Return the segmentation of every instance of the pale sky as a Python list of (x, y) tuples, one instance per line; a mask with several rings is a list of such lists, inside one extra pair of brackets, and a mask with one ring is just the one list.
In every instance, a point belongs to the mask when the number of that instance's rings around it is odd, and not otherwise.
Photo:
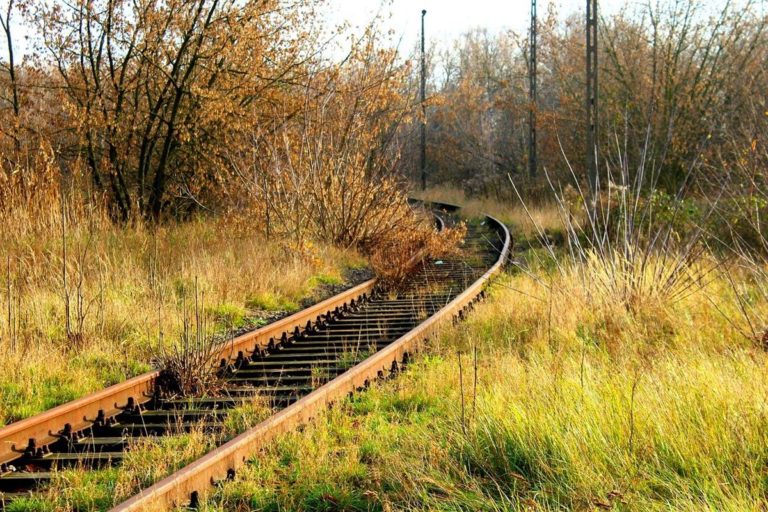
[[(399, 43), (402, 54), (409, 54), (416, 46), (419, 37), (421, 10), (426, 9), (426, 28), (428, 44), (446, 45), (462, 34), (474, 28), (483, 27), (493, 33), (510, 29), (522, 34), (528, 29), (530, 11), (530, 0), (327, 0), (327, 5), (323, 9), (329, 28), (348, 21), (353, 28), (366, 26), (380, 10), (388, 16), (381, 28), (393, 31), (392, 38), (395, 43)], [(539, 17), (543, 17), (553, 3), (561, 17), (577, 12), (584, 12), (586, 0), (538, 0)], [(601, 15), (606, 16), (616, 12), (624, 5), (636, 6), (649, 0), (599, 0)], [(26, 53), (26, 45), (23, 40), (24, 28), (16, 26), (16, 34), (19, 39), (16, 45), (18, 53)], [(726, 0), (702, 0), (702, 4), (715, 9), (723, 4)], [(4, 41), (0, 39), (0, 55), (4, 56), (6, 50)], [(765, 13), (765, 5), (768, 0), (757, 0), (759, 7)], [(650, 0), (665, 3), (674, 0)], [(739, 3), (746, 0), (735, 0)]]
[[(528, 30), (530, 18), (530, 0), (327, 0), (330, 25), (336, 25), (346, 21), (358, 27), (367, 25), (380, 9), (391, 16), (382, 28), (394, 30), (393, 39), (400, 44), (401, 53), (407, 54), (415, 48), (419, 39), (421, 11), (426, 8), (427, 13), (425, 21), (428, 44), (445, 45), (473, 28), (484, 27), (492, 33), (510, 29), (522, 34)], [(562, 18), (574, 13), (584, 13), (587, 0), (537, 0), (538, 16), (543, 18), (552, 4)], [(599, 0), (600, 16), (609, 16), (616, 13), (624, 6), (632, 8), (647, 4), (648, 0)], [(716, 11), (723, 6), (726, 0), (702, 0), (703, 11)], [(768, 0), (757, 0), (758, 8), (765, 12), (765, 5)], [(661, 5), (672, 4), (673, 0), (650, 0), (654, 3), (659, 1)], [(734, 0), (736, 5), (747, 0)]]
[[(391, 15), (382, 28), (394, 30), (394, 40), (401, 41), (401, 50), (407, 54), (417, 44), (420, 31), (420, 21), (422, 8), (427, 10), (425, 21), (427, 37), (429, 41), (439, 44), (449, 42), (471, 29), (483, 26), (491, 32), (497, 32), (509, 29), (522, 33), (528, 29), (530, 17), (530, 0), (384, 0), (382, 8), (382, 0), (328, 0), (331, 24), (338, 24), (347, 20), (354, 26), (366, 26), (380, 9)], [(562, 17), (575, 12), (584, 12), (587, 0), (538, 0), (538, 16), (543, 18), (551, 3), (555, 5)], [(603, 14), (615, 12), (627, 0), (600, 0), (600, 8)]]

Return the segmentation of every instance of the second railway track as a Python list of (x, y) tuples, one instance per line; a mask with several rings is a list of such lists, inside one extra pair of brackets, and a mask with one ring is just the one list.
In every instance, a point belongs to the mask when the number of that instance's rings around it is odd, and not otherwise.
[[(371, 280), (292, 316), (234, 340), (218, 353), (223, 387), (215, 396), (183, 399), (163, 398), (157, 391), (158, 372), (147, 374), (42, 414), (0, 429), (0, 506), (43, 489), (58, 469), (73, 467), (87, 469), (119, 464), (135, 438), (146, 436), (161, 436), (197, 428), (213, 434), (221, 431), (225, 419), (235, 406), (257, 400), (267, 401), (275, 413), (259, 425), (222, 444), (207, 455), (119, 505), (112, 510), (163, 510), (195, 502), (214, 480), (231, 477), (251, 454), (275, 435), (310, 419), (319, 409), (387, 373), (397, 371), (442, 322), (460, 317), (483, 293), (488, 281), (498, 272), (509, 253), (511, 242), (508, 229), (494, 218), (469, 223), (462, 258), (426, 262), (398, 292), (387, 292)], [(439, 223), (456, 221), (449, 205), (443, 205)]]

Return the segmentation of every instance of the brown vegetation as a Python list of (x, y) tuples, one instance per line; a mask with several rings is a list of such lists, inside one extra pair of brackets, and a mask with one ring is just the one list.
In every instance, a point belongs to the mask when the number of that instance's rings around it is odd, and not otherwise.
[(84, 203), (104, 207), (111, 219), (124, 223), (188, 218), (198, 212), (227, 213), (256, 220), (265, 234), (291, 237), (299, 244), (311, 237), (346, 247), (370, 248), (374, 240), (412, 218), (401, 176), (398, 129), (411, 113), (411, 101), (403, 85), (409, 69), (392, 50), (383, 50), (382, 36), (371, 26), (351, 42), (349, 53), (341, 62), (329, 61), (323, 50), (331, 43), (317, 20), (322, 2), (199, 1), (162, 3), (84, 2), (50, 5), (44, 2), (9, 3), (6, 17), (23, 15), (38, 54), (19, 63), (10, 58), (0, 73), (0, 122), (17, 128), (0, 134), (0, 151), (4, 155), (0, 192), (3, 210), (33, 201), (29, 191), (39, 186), (41, 173), (49, 177), (44, 184), (56, 189), (61, 181)]
[[(768, 57), (768, 20), (751, 1), (740, 7), (729, 1), (721, 10), (693, 0), (629, 4), (617, 14), (602, 18), (599, 27), (600, 119), (601, 164), (618, 169), (627, 160), (632, 181), (641, 167), (648, 173), (644, 187), (659, 187), (674, 196), (683, 186), (688, 194), (699, 194), (704, 161), (715, 164), (705, 175), (720, 177), (738, 162), (758, 133), (753, 114), (766, 112), (765, 62)], [(511, 175), (528, 198), (543, 198), (551, 194), (543, 174), (562, 184), (574, 182), (564, 159), (568, 157), (577, 177), (584, 181), (585, 125), (584, 19), (576, 15), (564, 18), (551, 10), (539, 23), (539, 103), (536, 107), (539, 124), (539, 179), (531, 181), (527, 175), (527, 112), (530, 107), (527, 86), (527, 39), (511, 33), (493, 34), (478, 29), (463, 36), (452, 49), (429, 55), (433, 77), (428, 120), (428, 159), (431, 184), (448, 183), (479, 196), (488, 195), (507, 200), (516, 198), (507, 181)], [(734, 146), (730, 143), (736, 134), (749, 134)], [(601, 176), (605, 187), (609, 178)]]
[[(2, 279), (0, 334), (0, 423), (13, 421), (140, 372), (152, 362), (166, 367), (183, 394), (208, 385), (200, 381), (212, 335), (255, 326), (274, 313), (295, 310), (323, 280), (341, 284), (344, 267), (362, 265), (356, 251), (369, 254), (384, 247), (399, 254), (422, 250), (432, 236), (432, 220), (415, 213), (408, 203), (396, 131), (410, 117), (411, 103), (402, 84), (410, 69), (384, 43), (373, 25), (352, 41), (342, 62), (329, 60), (324, 50), (332, 41), (319, 24), (319, 1), (90, 1), (67, 3), (10, 0), (2, 5), (0, 19), (9, 54), (0, 56), (0, 204)], [(16, 50), (20, 23), (31, 36), (28, 45), (36, 51), (20, 60)], [(190, 329), (186, 318), (199, 290), (206, 305), (195, 310), (196, 328)], [(383, 256), (375, 267), (387, 274), (399, 260)], [(406, 231), (420, 233), (418, 240), (397, 236)]]

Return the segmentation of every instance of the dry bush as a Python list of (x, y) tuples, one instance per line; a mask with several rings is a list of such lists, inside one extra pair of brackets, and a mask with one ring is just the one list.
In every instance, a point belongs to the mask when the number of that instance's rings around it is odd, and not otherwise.
[(162, 342), (162, 336), (159, 342), (155, 363), (160, 369), (160, 375), (156, 384), (158, 393), (164, 397), (194, 397), (215, 395), (222, 386), (222, 382), (215, 366), (215, 355), (220, 346), (211, 335), (206, 325), (206, 319), (203, 294), (198, 290), (198, 280), (195, 278), (194, 293), (194, 326), (187, 317), (186, 296), (184, 296), (182, 310), (184, 315), (183, 328), (178, 341), (169, 345)]
[(272, 208), (275, 228), (298, 241), (311, 236), (345, 247), (357, 246), (366, 249), (385, 232), (398, 229), (398, 225), (410, 220), (409, 212), (403, 208), (407, 199), (404, 184), (399, 174), (399, 150), (393, 137), (400, 123), (409, 114), (407, 100), (400, 93), (399, 86), (406, 69), (396, 63), (396, 52), (378, 52), (372, 39), (362, 44), (345, 64), (336, 69), (320, 69), (312, 77), (302, 100), (304, 104), (301, 116), (278, 132), (274, 139), (266, 141), (266, 150), (270, 164), (265, 180), (268, 184), (265, 200)]
[(213, 357), (218, 347), (204, 332), (190, 332), (185, 330), (179, 342), (163, 349), (155, 361), (161, 372), (156, 383), (158, 394), (163, 397), (195, 397), (216, 395), (223, 385), (222, 381), (217, 374)]
[(410, 213), (412, 218), (410, 222), (402, 224), (398, 230), (387, 233), (377, 240), (370, 252), (371, 266), (379, 278), (387, 285), (395, 287), (402, 283), (413, 270), (429, 258), (443, 258), (460, 254), (459, 246), (466, 234), (466, 229), (463, 224), (452, 228), (447, 228), (439, 232), (434, 229), (431, 215), (426, 212), (417, 212), (416, 214)]
[[(646, 307), (667, 307), (683, 299), (699, 288), (717, 267), (717, 263), (706, 258), (705, 228), (699, 224), (686, 222), (686, 203), (682, 199), (686, 190), (681, 187), (674, 199), (660, 200), (664, 195), (657, 191), (658, 169), (646, 168), (648, 162), (641, 160), (636, 167), (630, 163), (630, 152), (620, 146), (612, 160), (620, 163), (615, 167), (610, 164), (601, 167), (595, 195), (591, 196), (579, 186), (579, 180), (567, 161), (575, 187), (560, 189), (550, 180), (552, 195), (557, 204), (565, 231), (565, 255), (556, 252), (543, 228), (537, 225), (536, 230), (544, 251), (532, 253), (540, 266), (547, 269), (554, 266), (562, 278), (577, 272), (591, 302), (600, 306), (621, 306), (630, 311), (640, 312)], [(717, 198), (713, 198), (702, 218), (710, 216), (717, 206)], [(525, 204), (513, 180), (512, 182), (521, 202)], [(541, 276), (540, 282), (545, 284), (549, 277)], [(526, 207), (532, 223), (536, 224), (532, 214)]]
[[(251, 211), (264, 220), (267, 232), (291, 240), (295, 251), (301, 254), (309, 239), (319, 240), (345, 248), (355, 247), (372, 256), (374, 267), (381, 276), (389, 279), (411, 270), (410, 261), (414, 255), (446, 244), (450, 237), (442, 236), (440, 243), (433, 241), (432, 221), (415, 214), (408, 204), (406, 183), (403, 178), (399, 139), (396, 135), (404, 121), (411, 117), (412, 108), (402, 86), (409, 69), (398, 62), (396, 52), (379, 50), (380, 35), (370, 26), (363, 38), (354, 45), (348, 58), (341, 64), (317, 67), (310, 75), (306, 86), (292, 99), (300, 105), (298, 113), (275, 130), (256, 129), (251, 138), (252, 152), (246, 153), (233, 151), (229, 158), (240, 179), (239, 184), (252, 198)], [(273, 118), (280, 118), (282, 112), (276, 112)]]

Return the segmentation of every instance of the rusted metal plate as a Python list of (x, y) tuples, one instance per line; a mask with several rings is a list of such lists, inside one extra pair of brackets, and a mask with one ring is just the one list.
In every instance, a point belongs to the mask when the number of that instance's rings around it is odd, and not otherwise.
[[(152, 371), (84, 397), (49, 410), (40, 414), (9, 425), (0, 430), (0, 465), (16, 460), (28, 445), (31, 438), (39, 448), (57, 440), (55, 436), (68, 423), (75, 432), (89, 426), (101, 409), (109, 417), (120, 412), (118, 407), (124, 406), (131, 397), (138, 404), (148, 401), (158, 372)], [(314, 322), (318, 315), (325, 314), (354, 300), (358, 300), (364, 295), (370, 295), (377, 281), (372, 279), (292, 315), (249, 333), (242, 335), (223, 345), (215, 359), (230, 359), (236, 357), (238, 353), (258, 347), (264, 348), (272, 337), (278, 337), (284, 332), (290, 332), (297, 327), (301, 329), (309, 321)]]
[(451, 320), (477, 299), (491, 278), (499, 272), (508, 257), (511, 246), (511, 239), (507, 228), (495, 219), (488, 217), (497, 227), (503, 235), (504, 243), (496, 263), (480, 278), (454, 299), (420, 325), (386, 347), (288, 407), (251, 429), (112, 509), (112, 512), (130, 512), (167, 510), (188, 504), (193, 493), (206, 493), (210, 488), (212, 482), (225, 479), (232, 470), (237, 471), (251, 456), (277, 436), (307, 422), (331, 403), (346, 396), (391, 369), (393, 362), (401, 362), (406, 354), (411, 354), (418, 350), (423, 341), (429, 338), (446, 322)]

